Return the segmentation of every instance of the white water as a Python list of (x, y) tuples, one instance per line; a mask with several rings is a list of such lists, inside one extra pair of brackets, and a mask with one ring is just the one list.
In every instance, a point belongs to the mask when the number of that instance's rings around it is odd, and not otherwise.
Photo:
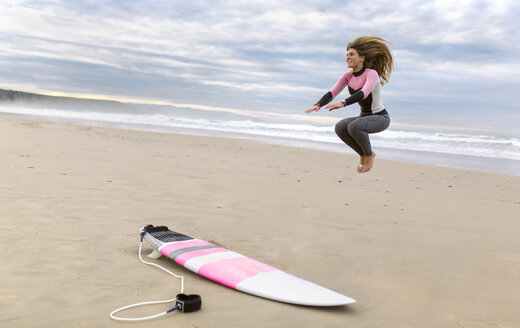
[[(145, 129), (151, 126), (166, 130), (178, 128), (218, 132), (225, 135), (234, 136), (241, 134), (263, 137), (273, 141), (284, 139), (292, 140), (300, 146), (314, 148), (316, 142), (334, 145), (342, 144), (335, 134), (333, 126), (321, 126), (297, 123), (269, 123), (261, 121), (254, 121), (249, 118), (239, 119), (235, 116), (231, 119), (219, 119), (180, 117), (175, 115), (177, 111), (160, 111), (149, 110), (150, 114), (121, 113), (90, 111), (43, 109), (5, 107), (0, 107), (0, 112), (14, 113), (52, 119), (71, 120), (120, 124)], [(403, 152), (412, 151), (418, 151), (441, 155), (445, 154), (462, 155), (493, 159), (514, 160), (512, 165), (520, 167), (520, 151), (520, 138), (514, 137), (502, 137), (487, 135), (446, 133), (423, 131), (413, 131), (393, 130), (391, 125), (388, 130), (371, 135), (371, 141), (374, 148), (384, 148)]]
[[(247, 120), (217, 120), (194, 118), (177, 117), (169, 115), (153, 113), (149, 115), (124, 113), (110, 113), (45, 109), (19, 108), (6, 108), (0, 108), (0, 111), (21, 114), (50, 117), (139, 125), (149, 125), (163, 127), (189, 128), (234, 133), (241, 133), (272, 137), (277, 137), (333, 143), (342, 143), (335, 135), (333, 126), (317, 126), (308, 124), (270, 123)], [(458, 134), (395, 130), (391, 129), (371, 136), (373, 145), (393, 149), (412, 150), (496, 158), (520, 160), (520, 139), (513, 137), (508, 138), (484, 135)]]

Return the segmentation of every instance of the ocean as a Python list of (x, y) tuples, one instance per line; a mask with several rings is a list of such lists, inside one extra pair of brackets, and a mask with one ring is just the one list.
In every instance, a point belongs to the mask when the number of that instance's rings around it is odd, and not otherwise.
[[(85, 125), (103, 126), (116, 128), (158, 131), (165, 133), (180, 133), (211, 136), (250, 139), (273, 144), (314, 149), (343, 153), (356, 154), (342, 142), (334, 133), (334, 124), (320, 124), (306, 121), (260, 117), (255, 117), (231, 113), (164, 106), (150, 106), (136, 105), (124, 111), (98, 109), (92, 110), (35, 108), (0, 106), (0, 112), (21, 115), (32, 119), (53, 121)], [(471, 170), (520, 176), (520, 138), (515, 136), (501, 136), (488, 134), (442, 132), (429, 129), (411, 128), (403, 129), (392, 125), (384, 132), (371, 135), (372, 146), (379, 158)]]

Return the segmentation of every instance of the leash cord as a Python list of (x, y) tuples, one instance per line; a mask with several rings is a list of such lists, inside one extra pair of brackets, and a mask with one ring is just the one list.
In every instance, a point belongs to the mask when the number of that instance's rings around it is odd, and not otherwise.
[[(116, 316), (115, 314), (121, 311), (141, 306), (155, 304), (160, 304), (174, 302), (176, 301), (176, 296), (175, 298), (166, 300), (156, 301), (150, 301), (133, 304), (122, 307), (115, 310), (110, 313), (110, 318), (120, 321), (140, 321), (152, 319), (165, 315), (176, 310), (181, 309), (182, 305), (177, 304), (169, 310), (153, 315), (144, 317), (132, 318), (125, 318)], [(141, 233), (141, 238), (139, 248), (139, 259), (144, 263), (148, 265), (154, 266), (181, 280), (181, 295), (184, 290), (184, 277), (175, 274), (163, 267), (157, 264), (151, 262), (145, 261), (142, 257), (142, 248), (143, 240), (145, 232), (143, 230)]]

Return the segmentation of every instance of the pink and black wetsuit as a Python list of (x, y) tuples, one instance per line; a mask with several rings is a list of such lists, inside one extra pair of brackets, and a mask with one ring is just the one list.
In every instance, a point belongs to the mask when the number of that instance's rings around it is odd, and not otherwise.
[(335, 129), (336, 133), (341, 139), (361, 156), (370, 156), (372, 153), (371, 146), (368, 134), (380, 132), (388, 128), (390, 121), (389, 115), (382, 102), (381, 95), (381, 85), (378, 73), (374, 70), (369, 68), (364, 68), (357, 72), (350, 71), (344, 74), (337, 82), (332, 89), (328, 92), (316, 103), (321, 107), (333, 100), (347, 85), (351, 96), (342, 101), (345, 106), (358, 102), (361, 108), (360, 116), (342, 120), (337, 123)]

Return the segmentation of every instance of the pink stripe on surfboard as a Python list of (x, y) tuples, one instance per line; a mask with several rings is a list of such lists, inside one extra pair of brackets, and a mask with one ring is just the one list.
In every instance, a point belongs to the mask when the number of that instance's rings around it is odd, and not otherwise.
[(275, 271), (280, 271), (280, 270), (258, 261), (247, 257), (239, 257), (206, 264), (199, 269), (197, 273), (209, 279), (229, 287), (236, 289), (236, 285), (240, 282), (248, 278), (255, 276), (260, 273), (265, 273)]
[(173, 251), (186, 248), (191, 247), (197, 246), (212, 245), (211, 243), (201, 240), (191, 240), (189, 241), (176, 242), (174, 243), (168, 244), (160, 248), (159, 250), (163, 255), (167, 256)]
[(224, 248), (208, 248), (210, 249), (205, 249), (197, 250), (185, 253), (179, 255), (175, 258), (175, 262), (176, 262), (181, 265), (184, 266), (185, 262), (191, 259), (202, 256), (216, 253), (225, 252), (229, 252), (229, 250)]

